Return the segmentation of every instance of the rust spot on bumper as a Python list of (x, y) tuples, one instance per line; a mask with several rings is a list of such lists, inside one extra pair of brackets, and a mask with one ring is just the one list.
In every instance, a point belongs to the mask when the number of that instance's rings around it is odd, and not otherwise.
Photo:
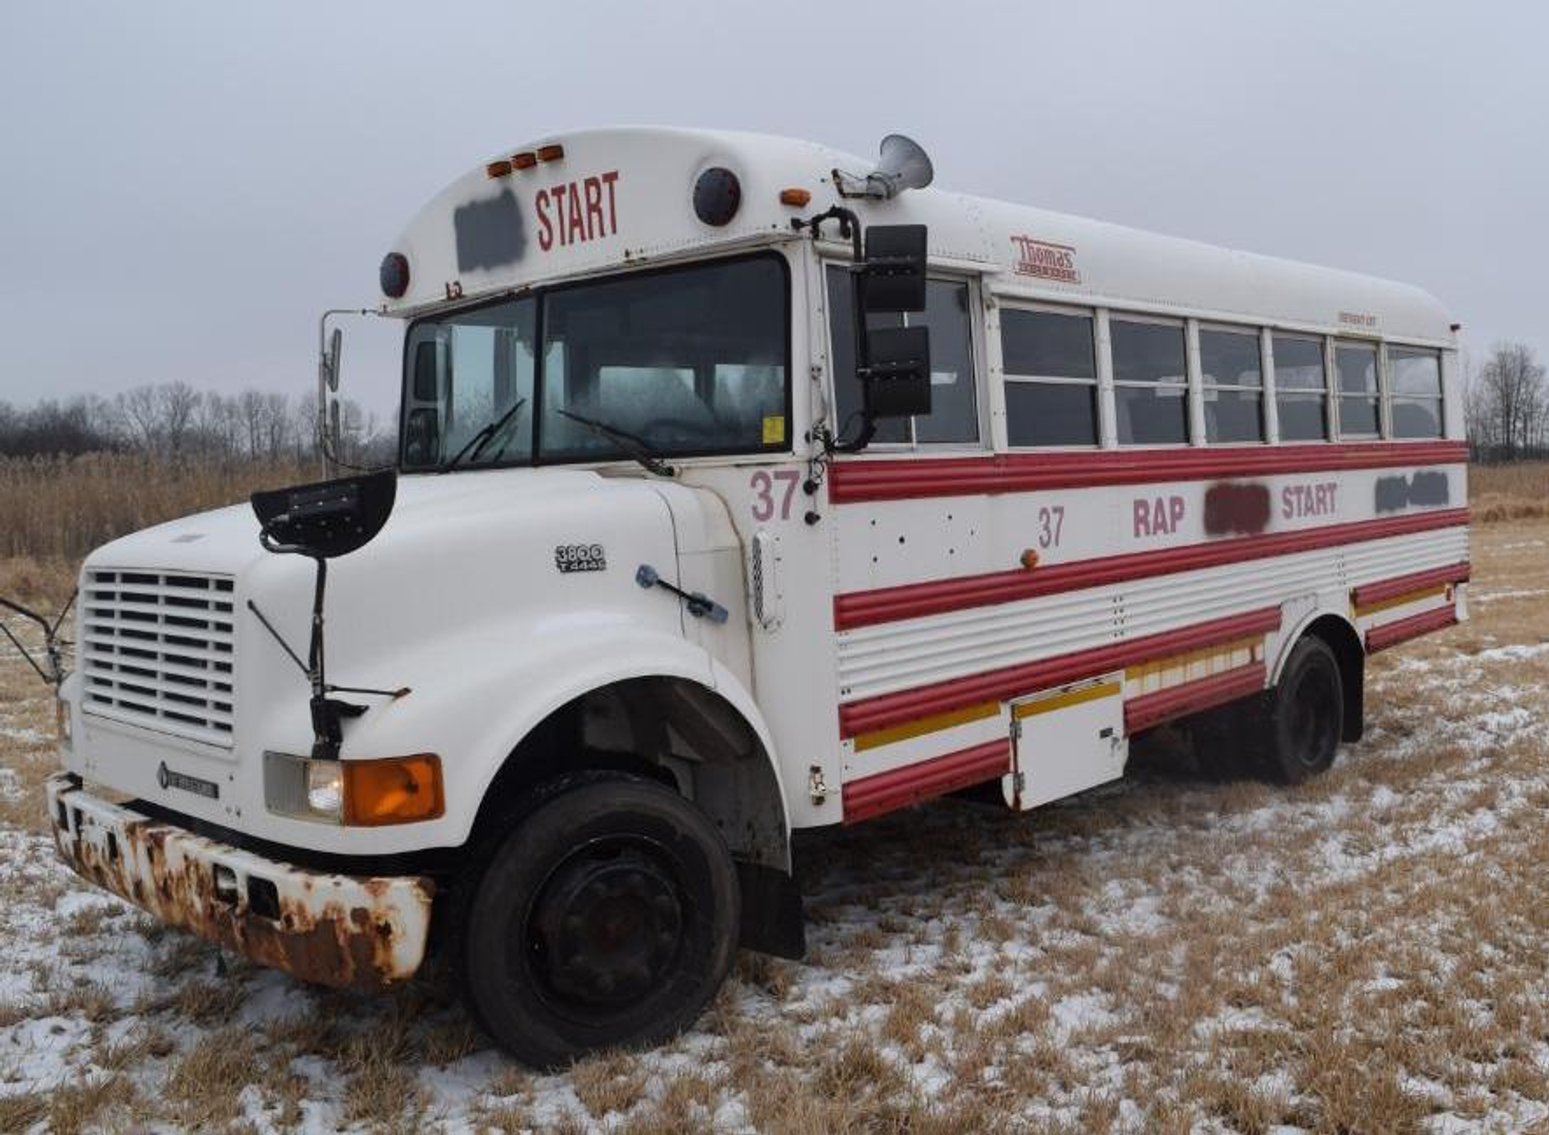
[[(200, 837), (94, 797), (68, 783), (51, 781), (48, 788), (56, 845), (65, 861), (83, 876), (167, 922), (255, 961), (326, 986), (365, 992), (381, 990), (411, 977), (424, 957), (434, 886), (427, 877), (362, 878), (305, 871)], [(273, 885), (277, 916), (252, 910), (250, 879)], [(60, 826), (57, 798), (66, 795), (70, 814), (80, 817), (77, 831)]]

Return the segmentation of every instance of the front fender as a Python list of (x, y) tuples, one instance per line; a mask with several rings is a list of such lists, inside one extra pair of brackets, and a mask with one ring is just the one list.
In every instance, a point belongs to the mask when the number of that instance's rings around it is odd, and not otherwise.
[[(490, 643), (443, 643), (415, 653), (410, 667), (402, 654), (391, 661), (394, 672), (419, 675), (408, 696), (373, 710), (346, 729), (345, 758), (435, 751), (442, 757), (447, 813), (436, 825), (433, 841), (436, 846), (459, 846), (471, 835), (483, 798), (509, 755), (534, 728), (560, 708), (588, 692), (624, 680), (647, 677), (682, 678), (717, 692), (748, 722), (769, 757), (772, 776), (781, 782), (770, 733), (749, 692), (702, 648), (676, 635), (627, 620), (592, 615), (504, 629), (499, 650)], [(782, 790), (780, 808), (788, 829)]]

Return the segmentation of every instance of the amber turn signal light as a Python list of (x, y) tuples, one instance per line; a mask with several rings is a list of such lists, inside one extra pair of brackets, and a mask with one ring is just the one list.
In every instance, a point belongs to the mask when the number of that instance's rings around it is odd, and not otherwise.
[(781, 204), (789, 206), (804, 207), (809, 204), (811, 197), (810, 191), (802, 188), (787, 188), (781, 190), (779, 197)]
[(1037, 566), (1039, 559), (1038, 552), (1034, 549), (1029, 548), (1024, 550), (1019, 557), (1019, 561), (1022, 568), (1029, 570)]
[(375, 826), (414, 822), (438, 818), (444, 814), (445, 804), (439, 757), (434, 754), (417, 754), (412, 756), (360, 761), (344, 761), (341, 765), (343, 776), (343, 821), (346, 825)]

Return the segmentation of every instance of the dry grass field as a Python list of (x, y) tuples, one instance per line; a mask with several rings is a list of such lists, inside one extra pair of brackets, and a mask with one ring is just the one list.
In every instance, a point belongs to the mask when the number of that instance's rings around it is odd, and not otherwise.
[(173, 462), (131, 454), (98, 453), (74, 457), (0, 458), (0, 557), (29, 557), (55, 566), (76, 561), (91, 549), (125, 533), (198, 511), (244, 500), (253, 490), (317, 478), (317, 466), (295, 462), (251, 462), (193, 458)]
[[(697, 1029), (657, 1052), (598, 1056), (555, 1076), (532, 1075), (494, 1052), (434, 979), (376, 1001), (322, 992), (232, 961), (88, 888), (57, 864), (41, 826), (40, 782), (52, 766), (50, 700), (12, 654), (0, 657), (0, 1131), (134, 1130), (741, 1130), (785, 1132), (1044, 1130), (1267, 1131), (1549, 1130), (1549, 517), (1549, 470), (1479, 475), (1470, 623), (1374, 658), (1369, 675), (1369, 734), (1316, 783), (1290, 790), (1201, 778), (1182, 743), (1154, 742), (1123, 782), (1023, 817), (951, 799), (850, 831), (822, 833), (803, 847), (811, 955), (801, 964), (747, 956)], [(11, 577), (44, 594), (69, 576), (44, 564), (12, 562)]]

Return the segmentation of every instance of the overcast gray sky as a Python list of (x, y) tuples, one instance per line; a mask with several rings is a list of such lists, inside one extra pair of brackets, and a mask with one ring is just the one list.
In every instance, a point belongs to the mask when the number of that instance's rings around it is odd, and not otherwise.
[[(316, 317), (324, 306), (375, 305), (377, 262), (416, 208), (464, 169), (530, 138), (577, 127), (640, 122), (739, 128), (806, 137), (869, 155), (888, 131), (911, 134), (933, 155), (938, 185), (1419, 283), (1450, 306), (1477, 361), (1497, 338), (1519, 339), (1549, 355), (1549, 326), (1539, 274), (1549, 262), (1548, 6), (1530, 3), (950, 3), (720, 2), (570, 3), (80, 3), (67, 0), (6, 0), (0, 20), (0, 143), (0, 399), (19, 403), (180, 379), (202, 388), (306, 390), (313, 386)], [(377, 411), (396, 400), (396, 326), (347, 340), (349, 392)]]

